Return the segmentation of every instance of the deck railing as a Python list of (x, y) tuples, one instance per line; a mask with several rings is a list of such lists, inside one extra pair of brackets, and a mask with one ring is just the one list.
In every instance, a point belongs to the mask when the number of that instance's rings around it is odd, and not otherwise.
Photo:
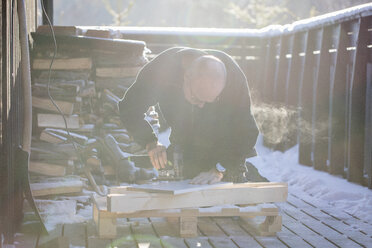
[(351, 181), (372, 187), (372, 3), (344, 10), (282, 26), (272, 26), (259, 30), (237, 29), (199, 29), (177, 28), (150, 28), (126, 27), (118, 29), (124, 38), (145, 41), (154, 55), (172, 46), (187, 46), (199, 48), (209, 48), (222, 50), (233, 56), (245, 72), (249, 82), (253, 104), (257, 106), (266, 106), (264, 123), (265, 128), (274, 129), (284, 124), (271, 117), (275, 112), (269, 110), (279, 109), (293, 114), (284, 116), (290, 119), (283, 123), (292, 129), (275, 147), (282, 150), (288, 148), (295, 143), (299, 143), (299, 162), (304, 165), (312, 166), (316, 169), (326, 171), (332, 174), (341, 175)]

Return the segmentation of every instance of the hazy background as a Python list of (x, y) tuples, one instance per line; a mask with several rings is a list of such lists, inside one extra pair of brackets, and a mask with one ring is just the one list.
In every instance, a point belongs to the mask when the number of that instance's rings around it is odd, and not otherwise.
[(105, 25), (138, 26), (156, 26), (189, 27), (232, 28), (259, 28), (274, 24), (286, 24), (298, 20), (346, 8), (365, 3), (371, 2), (371, 0), (54, 0), (54, 25), (92, 25), (96, 26)]

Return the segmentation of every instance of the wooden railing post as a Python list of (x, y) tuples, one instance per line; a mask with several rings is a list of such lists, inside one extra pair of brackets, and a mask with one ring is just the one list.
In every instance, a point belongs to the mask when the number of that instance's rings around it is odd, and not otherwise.
[(313, 52), (316, 46), (316, 35), (315, 30), (309, 30), (307, 36), (307, 40), (306, 51), (305, 56), (304, 69), (301, 76), (300, 85), (300, 99), (299, 103), (300, 113), (299, 145), (299, 163), (305, 165), (312, 166), (312, 152), (311, 121), (313, 94), (314, 63), (314, 57)]
[(274, 84), (273, 91), (273, 99), (275, 103), (284, 104), (285, 102), (285, 86), (287, 73), (287, 69), (289, 64), (286, 55), (288, 51), (288, 44), (290, 40), (289, 39), (288, 35), (284, 35), (280, 37), (280, 43), (279, 54), (278, 52), (279, 59), (277, 59), (275, 70)]
[(268, 52), (267, 50), (266, 58), (264, 78), (263, 93), (263, 98), (265, 102), (270, 103), (272, 102), (273, 97), (273, 87), (275, 72), (276, 60), (278, 41), (278, 37), (271, 37), (269, 41)]
[(330, 83), (329, 85), (330, 77), (330, 55), (329, 51), (332, 47), (332, 27), (327, 27), (322, 29), (322, 35), (320, 53), (318, 57), (319, 61), (317, 62), (316, 75), (316, 80), (314, 86), (313, 115), (313, 119), (312, 123), (314, 140), (313, 149), (314, 158), (313, 165), (315, 169), (327, 171), (328, 151), (328, 137), (329, 123), (328, 119), (329, 115), (329, 91)]
[[(364, 162), (368, 178), (367, 180), (367, 184), (369, 188), (372, 188), (372, 60), (370, 57), (370, 61), (367, 65), (367, 81), (366, 106), (366, 124), (365, 145), (365, 160)], [(370, 56), (372, 56), (372, 48), (368, 48), (370, 49)]]
[(366, 94), (366, 68), (368, 52), (367, 47), (367, 43), (369, 39), (367, 28), (367, 18), (360, 18), (357, 25), (354, 26), (353, 31), (357, 38), (353, 61), (352, 73), (351, 78), (351, 83), (349, 88), (350, 94), (348, 122), (348, 142), (349, 146), (348, 153), (348, 172), (347, 177), (349, 181), (361, 183), (363, 182), (364, 166), (364, 149), (365, 127)]
[(330, 106), (329, 119), (330, 125), (329, 134), (330, 140), (329, 144), (330, 158), (330, 165), (329, 169), (331, 174), (337, 174), (342, 175), (344, 174), (344, 170), (346, 158), (346, 127), (345, 123), (346, 107), (346, 101), (345, 94), (347, 82), (346, 74), (347, 62), (347, 49), (346, 51), (348, 37), (347, 36), (347, 30), (350, 23), (343, 23), (337, 25), (334, 32), (337, 32), (337, 51), (332, 61), (330, 87)]

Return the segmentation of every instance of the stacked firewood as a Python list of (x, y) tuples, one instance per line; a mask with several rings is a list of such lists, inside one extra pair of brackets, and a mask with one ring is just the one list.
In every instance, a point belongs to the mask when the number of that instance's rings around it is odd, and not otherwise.
[[(43, 26), (39, 31), (33, 34), (34, 44), (32, 55), (32, 95), (33, 117), (33, 136), (31, 158), (29, 169), (34, 194), (39, 196), (52, 194), (81, 192), (83, 185), (82, 181), (88, 181), (90, 186), (99, 193), (104, 193), (100, 185), (116, 184), (122, 182), (134, 182), (141, 179), (148, 179), (154, 177), (154, 170), (145, 168), (150, 165), (145, 155), (144, 148), (135, 143), (129, 135), (120, 120), (117, 104), (134, 80), (141, 67), (147, 62), (145, 55), (145, 43), (138, 41), (131, 41), (103, 38), (77, 36), (78, 30), (73, 27), (68, 27), (68, 36), (63, 28), (56, 30), (57, 51), (55, 47), (52, 37)], [(158, 128), (157, 114), (152, 107), (148, 112), (151, 123)], [(77, 183), (66, 184), (62, 183), (56, 184), (53, 190), (53, 182), (65, 182), (67, 178), (73, 178)], [(139, 157), (135, 164), (130, 157)]]

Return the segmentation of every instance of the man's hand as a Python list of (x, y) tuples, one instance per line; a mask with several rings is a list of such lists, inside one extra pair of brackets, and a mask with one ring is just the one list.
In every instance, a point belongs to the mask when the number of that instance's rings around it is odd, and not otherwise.
[(166, 147), (159, 142), (157, 141), (158, 142), (153, 142), (146, 145), (146, 149), (150, 158), (152, 165), (158, 170), (165, 167), (167, 163), (167, 160)]
[(190, 184), (213, 184), (217, 183), (221, 181), (223, 177), (223, 173), (219, 172), (214, 168), (206, 172), (203, 172), (201, 173), (190, 181)]

